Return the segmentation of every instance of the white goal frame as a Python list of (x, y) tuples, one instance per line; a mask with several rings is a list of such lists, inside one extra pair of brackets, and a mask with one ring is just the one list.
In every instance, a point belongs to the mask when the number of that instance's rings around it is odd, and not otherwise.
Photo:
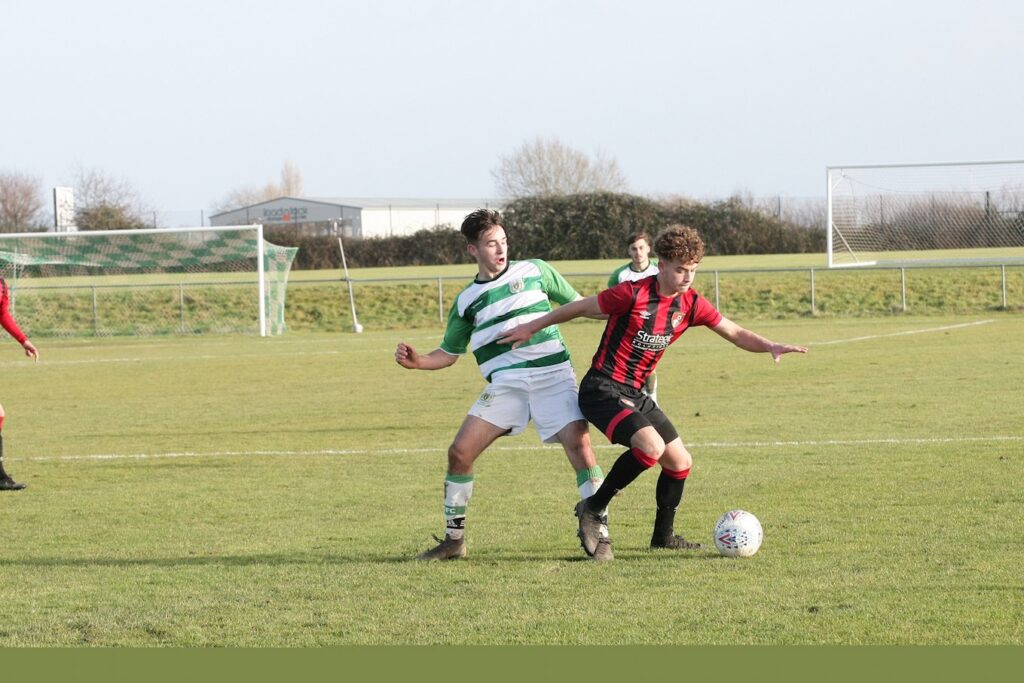
[[(857, 239), (851, 234), (849, 243), (836, 217), (836, 190), (847, 176), (847, 171), (852, 171), (851, 177), (859, 172), (911, 169), (921, 169), (924, 176), (924, 169), (939, 169), (959, 167), (969, 171), (965, 176), (971, 180), (970, 187), (954, 189), (947, 187), (933, 187), (927, 188), (923, 185), (913, 190), (864, 186), (878, 191), (879, 202), (884, 197), (899, 198), (901, 193), (906, 197), (919, 199), (925, 196), (976, 195), (985, 197), (986, 208), (990, 193), (997, 193), (1002, 197), (1008, 192), (1014, 196), (1019, 216), (1024, 217), (1024, 159), (999, 161), (877, 164), (834, 165), (826, 166), (826, 212), (827, 264), (829, 268), (879, 265), (882, 261), (875, 259), (857, 259), (858, 245), (850, 243)], [(974, 171), (982, 172), (1010, 166), (1019, 166), (1020, 173), (1014, 173), (1012, 183), (997, 187), (990, 185), (984, 185), (985, 181), (974, 178)], [(1008, 244), (992, 245), (1002, 248), (1024, 248), (1024, 240), (1008, 234)], [(840, 253), (847, 253), (851, 259), (845, 261), (835, 258)], [(983, 259), (966, 257), (963, 261), (978, 262)], [(963, 248), (956, 245), (942, 248), (953, 250)], [(1020, 257), (1008, 257), (1008, 261), (1017, 262)], [(908, 262), (918, 260), (911, 256)], [(980, 181), (981, 185), (972, 184)]]
[[(204, 233), (251, 232), (255, 237), (255, 267), (257, 292), (258, 330), (259, 336), (264, 337), (268, 336), (268, 319), (267, 298), (269, 294), (265, 261), (267, 255), (264, 238), (264, 226), (260, 224), (233, 226), (211, 226), (117, 230), (76, 231), (72, 232), (41, 232), (0, 234), (0, 251), (6, 251), (7, 243), (20, 239), (39, 240), (65, 240), (85, 237), (86, 239), (146, 235), (168, 235), (186, 233)], [(13, 252), (9, 252), (2, 262), (10, 264), (14, 275), (8, 278), (15, 291), (20, 283), (17, 275), (19, 267), (18, 262), (9, 260)], [(31, 263), (31, 255), (25, 255), (26, 264)], [(254, 271), (249, 269), (249, 278)], [(124, 270), (129, 270), (131, 266), (125, 266)]]

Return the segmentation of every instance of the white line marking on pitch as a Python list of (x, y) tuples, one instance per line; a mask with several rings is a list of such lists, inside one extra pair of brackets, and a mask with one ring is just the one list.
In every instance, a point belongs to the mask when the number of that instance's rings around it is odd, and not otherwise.
[[(8, 459), (26, 461), (129, 460), (254, 456), (337, 456), (370, 454), (385, 455), (398, 455), (432, 453), (444, 454), (444, 447), (392, 449), (371, 449), (263, 450), (239, 451), (144, 453), (101, 454), (23, 457)], [(899, 445), (927, 445), (953, 443), (992, 442), (1024, 442), (1024, 436), (997, 435), (995, 436), (919, 438), (889, 438), (846, 440), (834, 439), (826, 440), (729, 442), (710, 442), (687, 444), (690, 449), (711, 448), (766, 448), (828, 446), (852, 446), (886, 444)], [(558, 446), (538, 444), (534, 445), (492, 447), (488, 451), (506, 451), (559, 450)], [(621, 446), (614, 444), (602, 444), (594, 447), (600, 450), (621, 450)]]
[(993, 323), (996, 321), (990, 318), (989, 320), (976, 321), (967, 323), (932, 328), (928, 328), (885, 334), (864, 336), (838, 340), (819, 342), (809, 342), (807, 346), (817, 346), (846, 343), (869, 340), (891, 337), (928, 333), (964, 328)]
[[(279, 353), (246, 353), (210, 354), (187, 356), (164, 356), (125, 358), (91, 359), (44, 361), (44, 365), (76, 365), (89, 364), (122, 363), (162, 362), (173, 361), (208, 360), (226, 358), (279, 358), (299, 356), (310, 356), (339, 355), (342, 351), (332, 350), (322, 351), (299, 351)], [(8, 367), (25, 366), (24, 362), (0, 362), (0, 367)]]

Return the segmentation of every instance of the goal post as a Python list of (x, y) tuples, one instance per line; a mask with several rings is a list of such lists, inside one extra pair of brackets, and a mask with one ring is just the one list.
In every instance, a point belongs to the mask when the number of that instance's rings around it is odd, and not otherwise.
[(953, 263), (978, 263), (988, 261), (1007, 263), (1024, 262), (1024, 161), (988, 161), (977, 162), (826, 166), (827, 263), (829, 267), (860, 266), (891, 263), (909, 264), (930, 262)]
[(88, 336), (245, 333), (263, 336), (281, 334), (285, 328), (284, 316), (288, 276), (297, 248), (274, 245), (264, 239), (262, 225), (243, 226), (0, 234), (0, 276), (9, 282), (12, 305), (20, 325), (33, 336)]

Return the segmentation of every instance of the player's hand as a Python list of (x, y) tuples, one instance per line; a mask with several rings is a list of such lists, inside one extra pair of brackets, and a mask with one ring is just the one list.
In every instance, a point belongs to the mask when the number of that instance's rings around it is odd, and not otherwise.
[(395, 353), (395, 362), (408, 369), (417, 369), (419, 365), (419, 355), (414, 347), (403, 342), (398, 344)]
[(807, 348), (802, 346), (783, 344), (774, 344), (773, 342), (770, 352), (774, 361), (778, 364), (783, 354), (795, 352), (798, 353), (807, 353)]
[(26, 339), (22, 345), (25, 352), (26, 356), (33, 358), (36, 363), (39, 359), (39, 353), (36, 347), (30, 341)]
[(513, 349), (518, 348), (523, 343), (527, 341), (533, 336), (533, 332), (529, 329), (528, 325), (524, 324), (507, 331), (502, 336), (497, 339), (497, 343), (502, 344), (511, 344)]

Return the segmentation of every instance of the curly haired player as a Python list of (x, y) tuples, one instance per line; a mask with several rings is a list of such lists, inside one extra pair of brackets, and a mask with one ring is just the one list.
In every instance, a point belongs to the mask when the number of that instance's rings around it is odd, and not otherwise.
[(613, 496), (654, 465), (662, 465), (656, 488), (656, 514), (650, 547), (692, 550), (702, 547), (674, 533), (675, 516), (693, 460), (668, 417), (642, 389), (667, 347), (691, 327), (704, 325), (745, 351), (770, 353), (776, 363), (787, 352), (807, 353), (806, 347), (775, 343), (724, 318), (711, 303), (690, 288), (704, 253), (704, 244), (695, 229), (672, 225), (658, 236), (653, 247), (659, 259), (658, 274), (638, 281), (621, 283), (589, 298), (574, 301), (511, 330), (498, 342), (527, 346), (536, 342), (534, 335), (545, 327), (585, 315), (608, 314), (608, 320), (592, 365), (580, 385), (579, 397), (581, 412), (612, 441), (628, 448), (617, 460), (597, 492), (577, 505), (578, 533), (585, 552), (596, 560), (613, 560), (611, 541), (607, 535), (607, 507)]

